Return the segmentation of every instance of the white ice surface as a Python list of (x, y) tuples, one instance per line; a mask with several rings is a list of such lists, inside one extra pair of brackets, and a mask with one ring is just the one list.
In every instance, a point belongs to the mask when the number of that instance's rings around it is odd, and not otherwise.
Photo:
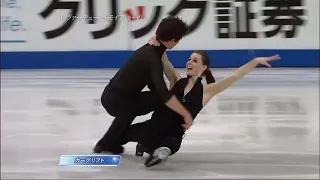
[[(225, 179), (256, 178), (319, 179), (319, 69), (260, 69), (251, 73), (224, 94), (226, 96), (241, 92), (255, 96), (270, 94), (287, 96), (294, 95), (305, 97), (306, 116), (291, 116), (284, 120), (297, 119), (297, 124), (286, 125), (274, 123), (267, 124), (264, 116), (260, 114), (255, 117), (244, 114), (226, 115), (217, 115), (214, 111), (213, 105), (205, 108), (197, 118), (195, 124), (184, 139), (181, 150), (163, 165), (149, 169), (143, 166), (143, 160), (134, 156), (135, 144), (131, 143), (126, 146), (126, 150), (119, 167), (58, 167), (60, 155), (90, 154), (95, 143), (106, 131), (112, 120), (99, 103), (99, 98), (104, 87), (116, 70), (63, 70), (55, 71), (51, 70), (35, 71), (1, 71), (1, 179), (8, 179), (143, 179)], [(232, 69), (219, 69), (213, 71), (216, 78), (220, 79), (231, 73)], [(136, 122), (148, 119), (149, 115), (143, 117), (138, 117)]]

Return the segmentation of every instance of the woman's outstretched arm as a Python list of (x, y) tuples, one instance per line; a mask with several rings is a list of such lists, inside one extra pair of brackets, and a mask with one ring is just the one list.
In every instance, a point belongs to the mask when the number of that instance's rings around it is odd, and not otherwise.
[(205, 86), (204, 87), (204, 98), (203, 103), (204, 105), (208, 103), (212, 97), (221, 92), (222, 92), (228, 88), (236, 82), (241, 79), (260, 64), (270, 67), (272, 66), (268, 62), (281, 59), (279, 55), (274, 55), (276, 56), (266, 57), (259, 57), (255, 58), (246, 64), (237, 69), (233, 74), (218, 82), (209, 84)]

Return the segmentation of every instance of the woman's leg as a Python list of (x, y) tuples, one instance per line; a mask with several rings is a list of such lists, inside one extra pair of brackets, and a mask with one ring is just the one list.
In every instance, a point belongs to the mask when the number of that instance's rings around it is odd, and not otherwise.
[(145, 165), (146, 167), (150, 167), (160, 163), (164, 160), (165, 160), (170, 156), (174, 154), (179, 150), (181, 145), (182, 139), (178, 139), (174, 137), (165, 137), (160, 143), (156, 149), (150, 155), (147, 159), (146, 158)]
[(171, 151), (170, 156), (176, 153), (180, 149), (182, 141), (182, 137), (181, 139), (174, 137), (167, 137), (163, 139), (160, 144), (159, 147), (168, 147), (170, 150)]

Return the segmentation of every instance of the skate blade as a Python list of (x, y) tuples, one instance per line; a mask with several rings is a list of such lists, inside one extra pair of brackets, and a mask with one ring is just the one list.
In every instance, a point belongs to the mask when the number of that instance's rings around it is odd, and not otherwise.
[(171, 150), (169, 148), (165, 147), (161, 147), (157, 149), (156, 149), (152, 156), (153, 158), (153, 159), (149, 161), (146, 165), (147, 167), (151, 167), (156, 165), (163, 164), (167, 159), (171, 153)]
[(157, 149), (156, 149), (153, 155), (153, 157), (155, 157), (161, 160), (166, 160), (169, 156), (171, 154), (171, 150), (169, 148), (165, 147), (161, 147)]

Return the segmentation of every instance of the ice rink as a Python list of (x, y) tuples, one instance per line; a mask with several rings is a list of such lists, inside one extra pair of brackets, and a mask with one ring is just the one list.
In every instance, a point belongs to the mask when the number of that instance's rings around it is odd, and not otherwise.
[[(186, 135), (180, 152), (169, 158), (165, 164), (148, 169), (143, 166), (144, 160), (134, 156), (135, 144), (128, 144), (119, 167), (59, 167), (59, 160), (61, 155), (68, 155), (91, 154), (94, 145), (106, 131), (112, 119), (100, 105), (100, 96), (103, 89), (116, 70), (24, 70), (2, 70), (1, 75), (1, 179), (248, 179), (252, 178), (283, 179), (319, 179), (319, 69), (259, 69), (252, 72), (242, 80), (226, 91), (214, 98), (210, 103), (198, 116), (193, 127)], [(213, 69), (214, 76), (219, 80), (232, 73), (233, 69)], [(138, 117), (135, 123), (148, 119), (149, 115), (142, 117)], [(185, 70), (180, 70), (182, 76)]]

